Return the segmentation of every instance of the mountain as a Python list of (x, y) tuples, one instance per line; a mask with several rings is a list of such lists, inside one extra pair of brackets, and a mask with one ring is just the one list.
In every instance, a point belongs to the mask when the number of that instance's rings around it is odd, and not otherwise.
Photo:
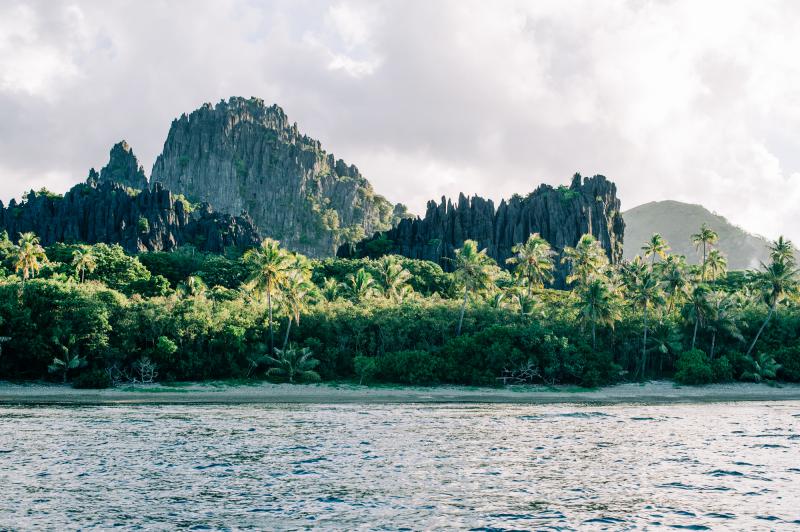
[(357, 168), (326, 152), (318, 141), (300, 133), (296, 124), (290, 124), (283, 110), (276, 105), (266, 106), (261, 99), (233, 97), (214, 106), (208, 104), (173, 121), (163, 148), (153, 167), (150, 182), (159, 182), (174, 192), (183, 194), (193, 202), (209, 202), (219, 211), (231, 214), (248, 212), (263, 235), (278, 239), (288, 248), (313, 256), (331, 256), (342, 242), (359, 240), (367, 234), (390, 229), (406, 212), (402, 205), (393, 205), (376, 193)]
[[(620, 202), (616, 195), (616, 186), (601, 175), (583, 179), (576, 173), (569, 187), (542, 185), (525, 198), (515, 194), (509, 201), (503, 200), (496, 209), (493, 202), (477, 196), (470, 198), (460, 195), (456, 205), (443, 197), (440, 204), (430, 200), (424, 218), (404, 219), (394, 228), (385, 233), (378, 233), (354, 246), (342, 245), (337, 255), (344, 257), (394, 253), (413, 258), (431, 260), (452, 271), (453, 252), (467, 239), (472, 239), (502, 266), (511, 255), (511, 246), (526, 240), (530, 234), (538, 232), (560, 253), (565, 246), (574, 246), (583, 234), (591, 233), (598, 239), (613, 264), (622, 261), (623, 236), (627, 224), (620, 214)], [(565, 267), (558, 262), (555, 286), (563, 286), (566, 273)]]
[(667, 240), (672, 249), (672, 253), (685, 255), (690, 263), (698, 263), (701, 259), (691, 241), (691, 235), (698, 232), (703, 222), (719, 234), (718, 248), (727, 256), (729, 269), (746, 269), (758, 267), (760, 261), (766, 261), (768, 257), (767, 247), (769, 243), (765, 238), (751, 234), (732, 224), (725, 218), (709, 211), (701, 205), (691, 204), (668, 200), (647, 203), (631, 209), (623, 213), (626, 223), (624, 255), (625, 259), (630, 259), (641, 252), (641, 246), (654, 233), (658, 232)]

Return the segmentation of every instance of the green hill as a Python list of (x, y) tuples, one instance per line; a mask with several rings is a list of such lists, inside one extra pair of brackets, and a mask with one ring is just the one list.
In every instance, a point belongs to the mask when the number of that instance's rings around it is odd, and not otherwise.
[(768, 253), (767, 249), (768, 241), (764, 238), (750, 233), (732, 224), (725, 218), (713, 213), (700, 205), (668, 200), (647, 203), (631, 209), (622, 214), (626, 225), (624, 239), (624, 259), (630, 259), (641, 252), (641, 246), (654, 233), (658, 232), (669, 242), (673, 253), (685, 255), (690, 263), (699, 263), (699, 256), (691, 240), (691, 235), (697, 232), (701, 225), (705, 223), (720, 235), (718, 248), (728, 257), (729, 269), (745, 269), (758, 267), (760, 261), (766, 261)]

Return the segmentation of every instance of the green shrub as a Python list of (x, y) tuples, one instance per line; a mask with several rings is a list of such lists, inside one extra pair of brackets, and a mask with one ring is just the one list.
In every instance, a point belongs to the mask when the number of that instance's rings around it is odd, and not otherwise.
[(356, 374), (359, 378), (359, 384), (363, 384), (370, 381), (378, 371), (378, 365), (375, 357), (357, 356), (354, 360), (354, 369)]
[(407, 384), (431, 384), (437, 381), (438, 359), (429, 352), (418, 350), (387, 352), (378, 359), (378, 374), (383, 381)]
[(706, 355), (702, 350), (695, 349), (682, 353), (679, 357), (676, 363), (676, 372), (674, 377), (677, 382), (690, 385), (699, 385), (711, 383), (713, 380), (713, 371)]
[(800, 344), (784, 347), (779, 349), (774, 352), (774, 356), (777, 363), (781, 365), (779, 372), (780, 377), (786, 381), (795, 382), (800, 381)]
[(73, 381), (72, 386), (78, 389), (103, 389), (111, 387), (113, 384), (111, 379), (107, 371), (100, 369), (92, 369), (94, 370), (85, 371), (78, 375)]
[(734, 380), (734, 368), (727, 356), (724, 355), (712, 361), (711, 365), (713, 378), (713, 382), (730, 382)]

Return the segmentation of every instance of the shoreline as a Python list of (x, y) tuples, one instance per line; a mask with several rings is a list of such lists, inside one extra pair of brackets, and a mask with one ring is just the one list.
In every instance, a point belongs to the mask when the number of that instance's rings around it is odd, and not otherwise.
[(395, 403), (418, 404), (472, 403), (504, 404), (584, 404), (605, 405), (628, 404), (675, 404), (756, 401), (800, 401), (800, 384), (784, 384), (773, 386), (751, 383), (718, 384), (695, 387), (681, 386), (669, 381), (655, 381), (642, 384), (628, 383), (597, 389), (583, 389), (566, 386), (549, 387), (541, 386), (510, 386), (503, 388), (485, 388), (452, 386), (422, 387), (361, 386), (352, 384), (328, 384), (298, 385), (263, 383), (249, 384), (209, 383), (184, 383), (172, 386), (156, 385), (132, 386), (101, 390), (79, 390), (64, 385), (35, 383), (18, 384), (0, 381), (0, 405), (104, 405), (127, 404), (387, 404)]

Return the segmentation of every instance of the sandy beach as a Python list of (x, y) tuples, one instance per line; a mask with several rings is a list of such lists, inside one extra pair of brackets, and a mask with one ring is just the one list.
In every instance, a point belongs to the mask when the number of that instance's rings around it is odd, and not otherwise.
[(741, 383), (711, 385), (695, 387), (681, 386), (665, 381), (642, 383), (631, 383), (591, 390), (572, 387), (512, 386), (501, 388), (458, 387), (454, 386), (416, 387), (361, 386), (349, 384), (328, 384), (298, 385), (263, 383), (252, 384), (206, 383), (182, 383), (178, 385), (127, 386), (104, 390), (79, 390), (63, 385), (40, 383), (16, 383), (0, 382), (0, 404), (155, 404), (330, 403), (506, 403), (529, 404), (581, 403), (590, 404), (653, 404), (800, 400), (800, 384), (786, 384), (771, 386), (765, 384)]

